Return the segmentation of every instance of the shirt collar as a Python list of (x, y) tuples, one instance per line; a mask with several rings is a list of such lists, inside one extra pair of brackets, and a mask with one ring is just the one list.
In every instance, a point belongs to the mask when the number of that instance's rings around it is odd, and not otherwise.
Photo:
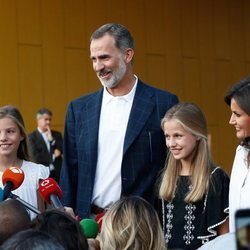
[(103, 97), (103, 101), (105, 104), (109, 103), (114, 100), (117, 99), (122, 99), (128, 102), (132, 102), (135, 94), (135, 92), (137, 85), (138, 81), (138, 77), (135, 75), (134, 74), (135, 80), (136, 78), (135, 83), (133, 87), (129, 93), (125, 95), (121, 96), (114, 96), (109, 93), (105, 87), (104, 86)]

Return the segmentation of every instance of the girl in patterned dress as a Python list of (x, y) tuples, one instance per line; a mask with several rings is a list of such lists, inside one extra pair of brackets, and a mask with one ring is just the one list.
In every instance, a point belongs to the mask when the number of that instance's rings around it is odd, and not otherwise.
[(220, 167), (214, 165), (211, 158), (208, 142), (207, 123), (204, 115), (200, 108), (196, 105), (191, 103), (179, 103), (173, 107), (167, 112), (162, 120), (161, 125), (164, 132), (169, 153), (161, 180), (159, 195), (162, 201), (162, 221), (165, 238), (168, 249), (196, 249), (206, 242), (214, 238), (218, 235), (228, 232), (228, 214), (225, 212), (228, 207), (229, 177)]

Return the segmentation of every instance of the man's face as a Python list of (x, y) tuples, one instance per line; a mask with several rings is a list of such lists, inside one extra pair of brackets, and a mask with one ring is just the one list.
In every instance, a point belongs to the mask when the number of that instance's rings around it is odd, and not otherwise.
[(113, 37), (107, 34), (102, 37), (97, 39), (92, 40), (90, 47), (90, 56), (93, 64), (93, 68), (97, 75), (103, 86), (107, 88), (113, 88), (118, 85), (123, 78), (125, 74), (127, 69), (127, 65), (124, 58), (124, 54), (115, 46), (115, 41)]
[(47, 114), (44, 114), (37, 120), (38, 126), (43, 132), (47, 131), (51, 124), (52, 118), (51, 116)]

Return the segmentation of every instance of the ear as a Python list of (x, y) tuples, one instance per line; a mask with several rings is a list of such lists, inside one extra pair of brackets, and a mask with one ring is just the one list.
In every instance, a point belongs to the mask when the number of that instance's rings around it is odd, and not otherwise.
[(129, 48), (125, 51), (124, 56), (125, 54), (124, 58), (126, 63), (130, 63), (132, 61), (134, 54), (134, 50), (131, 48)]

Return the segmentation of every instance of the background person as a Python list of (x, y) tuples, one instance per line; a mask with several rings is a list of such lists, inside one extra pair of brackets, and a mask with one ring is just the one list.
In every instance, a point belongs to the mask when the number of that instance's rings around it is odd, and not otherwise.
[(103, 250), (125, 250), (129, 249), (152, 250), (162, 250), (166, 249), (163, 234), (158, 216), (153, 206), (143, 199), (139, 197), (131, 196), (133, 197), (125, 197), (113, 204), (103, 217), (102, 229), (100, 235), (100, 248)]
[(0, 250), (51, 250), (65, 250), (65, 248), (59, 244), (56, 239), (55, 239), (49, 235), (43, 232), (31, 229), (21, 231), (13, 235), (7, 240), (6, 240), (2, 246), (0, 246)]
[(169, 150), (169, 155), (166, 163), (166, 167), (162, 175), (162, 179), (160, 185), (159, 195), (162, 201), (162, 208), (163, 228), (168, 249), (174, 249), (178, 248), (185, 249), (196, 249), (204, 243), (220, 234), (228, 233), (228, 215), (224, 212), (228, 207), (229, 178), (224, 171), (213, 163), (209, 150), (207, 134), (207, 125), (205, 117), (202, 111), (197, 105), (190, 103), (179, 103), (167, 111), (161, 123), (166, 139), (166, 145)]
[(30, 134), (29, 135), (29, 143), (31, 155), (31, 159), (36, 163), (42, 164), (50, 168), (50, 177), (54, 178), (58, 182), (59, 180), (62, 162), (63, 142), (62, 134), (59, 132), (51, 129), (52, 116), (52, 112), (46, 108), (41, 108), (43, 109), (38, 110), (36, 117), (37, 121), (37, 129)]
[(229, 212), (230, 232), (235, 232), (235, 210), (243, 208), (250, 208), (250, 200), (249, 196), (250, 190), (250, 175), (249, 171), (250, 163), (250, 100), (250, 78), (248, 77), (233, 85), (225, 96), (225, 101), (230, 107), (232, 113), (229, 122), (229, 124), (234, 126), (236, 130), (236, 136), (241, 142), (237, 148), (231, 174), (230, 182), (229, 203)]
[(123, 25), (111, 23), (98, 28), (91, 36), (90, 49), (90, 56), (94, 70), (103, 86), (99, 91), (79, 98), (71, 102), (68, 107), (65, 125), (64, 140), (64, 158), (60, 182), (63, 192), (63, 202), (65, 206), (72, 207), (83, 219), (91, 214), (96, 214), (101, 212), (123, 196), (138, 195), (154, 204), (155, 198), (154, 186), (157, 174), (164, 164), (166, 152), (164, 145), (164, 137), (159, 124), (166, 110), (178, 102), (177, 97), (171, 93), (154, 88), (143, 83), (133, 72), (134, 44), (130, 33)]
[(30, 223), (31, 221), (28, 213), (24, 206), (19, 202), (19, 201), (11, 199), (7, 199), (9, 200), (5, 200), (0, 203), (0, 245), (11, 236), (16, 233), (20, 231), (28, 229), (30, 227)]
[(36, 217), (31, 223), (31, 228), (47, 233), (51, 236), (55, 238), (64, 248), (68, 250), (72, 249), (77, 250), (88, 250), (88, 243), (86, 239), (78, 221), (68, 214), (62, 211), (56, 209), (52, 209), (44, 212)]

